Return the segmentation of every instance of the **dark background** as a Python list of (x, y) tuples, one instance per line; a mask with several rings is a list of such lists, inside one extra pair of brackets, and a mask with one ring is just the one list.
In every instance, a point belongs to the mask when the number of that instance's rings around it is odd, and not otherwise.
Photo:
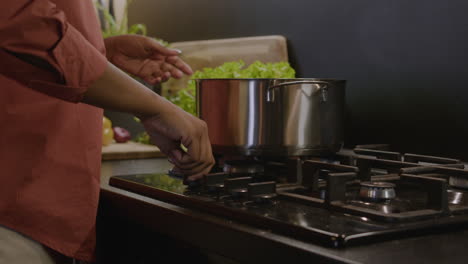
[(389, 143), (396, 151), (448, 156), (468, 160), (468, 106), (468, 92), (466, 86), (468, 79), (468, 0), (458, 0), (281, 0), (137, 0), (132, 3), (129, 13), (130, 23), (145, 23), (148, 27), (150, 36), (159, 37), (169, 42), (264, 35), (284, 35), (288, 40), (290, 61), (300, 77), (336, 78), (348, 80), (347, 95), (346, 145), (373, 143)]

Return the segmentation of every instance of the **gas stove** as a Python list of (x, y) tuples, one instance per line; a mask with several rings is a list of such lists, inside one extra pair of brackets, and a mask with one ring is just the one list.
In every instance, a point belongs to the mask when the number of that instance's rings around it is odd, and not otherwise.
[(387, 145), (362, 145), (350, 150), (343, 150), (331, 156), (323, 157), (292, 157), (281, 159), (251, 159), (227, 160), (219, 162), (218, 170), (204, 176), (201, 180), (193, 182), (185, 182), (182, 176), (173, 173), (159, 174), (120, 175), (111, 177), (110, 185), (153, 198), (211, 214), (234, 221), (264, 229), (293, 238), (320, 244), (331, 247), (342, 247), (391, 239), (396, 239), (434, 232), (442, 232), (468, 226), (468, 171), (460, 160), (389, 151)]

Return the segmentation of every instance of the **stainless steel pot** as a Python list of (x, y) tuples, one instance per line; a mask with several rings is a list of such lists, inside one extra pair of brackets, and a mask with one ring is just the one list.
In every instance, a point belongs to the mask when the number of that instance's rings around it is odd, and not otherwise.
[(254, 156), (309, 156), (335, 152), (339, 150), (343, 143), (343, 127), (345, 96), (345, 81), (330, 79), (197, 79), (196, 83), (197, 91), (197, 110), (200, 118), (206, 121), (214, 153)]

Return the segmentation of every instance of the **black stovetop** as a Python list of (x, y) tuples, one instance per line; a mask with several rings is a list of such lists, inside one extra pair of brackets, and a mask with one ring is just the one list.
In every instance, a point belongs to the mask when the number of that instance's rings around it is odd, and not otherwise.
[[(178, 175), (160, 174), (119, 175), (111, 178), (111, 185), (133, 192), (194, 209), (200, 210), (235, 221), (263, 228), (298, 239), (315, 242), (332, 247), (341, 247), (381, 240), (393, 239), (459, 228), (468, 223), (468, 191), (464, 184), (468, 176), (468, 172), (459, 160), (400, 153), (360, 146), (352, 151), (343, 152), (333, 156), (324, 158), (305, 157), (271, 161), (256, 161), (264, 169), (260, 171), (251, 171), (219, 172), (206, 175), (201, 181), (186, 184)], [(375, 197), (364, 197), (362, 193), (363, 182), (394, 186), (394, 197), (387, 198)], [(378, 186), (369, 193), (381, 191)]]

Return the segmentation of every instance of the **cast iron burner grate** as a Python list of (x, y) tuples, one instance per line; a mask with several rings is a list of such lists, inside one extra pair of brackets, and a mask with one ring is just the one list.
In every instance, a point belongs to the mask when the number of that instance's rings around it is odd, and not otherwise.
[[(468, 171), (459, 160), (440, 157), (406, 154), (389, 151), (386, 145), (375, 145), (371, 146), (358, 146), (352, 151), (342, 151), (331, 157), (303, 157), (272, 161), (262, 160), (261, 166), (252, 163), (244, 164), (240, 161), (235, 161), (236, 169), (207, 174), (199, 181), (184, 185), (183, 179), (163, 174), (122, 175), (111, 177), (110, 185), (181, 206), (203, 211), (221, 217), (295, 238), (315, 242), (334, 247), (346, 246), (380, 240), (391, 239), (441, 230), (455, 229), (468, 223)], [(243, 171), (237, 168), (247, 169)]]

